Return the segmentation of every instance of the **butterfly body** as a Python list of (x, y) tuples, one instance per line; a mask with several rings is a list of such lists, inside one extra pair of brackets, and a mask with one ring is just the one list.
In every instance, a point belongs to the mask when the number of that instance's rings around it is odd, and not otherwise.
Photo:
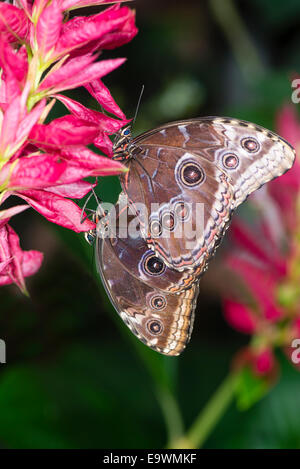
[[(122, 193), (117, 206), (117, 224), (120, 229), (120, 207), (125, 199), (124, 207), (130, 218), (137, 220), (138, 236), (98, 237), (97, 259), (103, 281), (115, 307), (124, 321), (143, 342), (162, 353), (173, 355), (181, 353), (191, 334), (199, 280), (220, 243), (229, 225), (234, 210), (254, 191), (267, 182), (285, 173), (292, 165), (295, 158), (294, 149), (285, 141), (275, 134), (263, 128), (247, 122), (226, 118), (208, 117), (170, 123), (147, 132), (135, 138), (131, 138), (130, 127), (125, 127), (117, 137), (114, 147), (114, 158), (124, 161), (129, 170), (121, 179)], [(118, 276), (114, 279), (114, 272), (118, 272)]]

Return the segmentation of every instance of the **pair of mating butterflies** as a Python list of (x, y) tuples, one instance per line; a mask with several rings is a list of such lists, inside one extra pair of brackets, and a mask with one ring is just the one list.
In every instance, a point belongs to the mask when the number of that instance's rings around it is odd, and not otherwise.
[[(127, 213), (127, 220), (138, 219), (138, 232), (135, 237), (107, 234), (113, 217), (109, 214), (100, 220), (97, 227), (96, 256), (99, 272), (111, 302), (125, 323), (139, 339), (154, 350), (167, 355), (180, 355), (191, 336), (200, 279), (229, 225), (233, 211), (254, 191), (267, 182), (283, 174), (294, 164), (295, 152), (290, 144), (275, 134), (251, 123), (225, 118), (208, 117), (171, 123), (149, 131), (133, 139), (129, 125), (118, 133), (114, 146), (114, 158), (127, 164), (129, 171), (121, 176), (122, 193), (116, 206), (114, 220), (122, 232), (121, 214)], [(141, 203), (147, 209), (145, 215), (137, 208)]]

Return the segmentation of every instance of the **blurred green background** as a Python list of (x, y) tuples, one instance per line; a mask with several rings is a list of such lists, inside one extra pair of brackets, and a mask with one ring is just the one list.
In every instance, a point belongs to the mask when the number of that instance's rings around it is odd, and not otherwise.
[[(24, 249), (37, 249), (44, 252), (45, 260), (39, 273), (27, 281), (30, 298), (23, 297), (15, 287), (1, 287), (0, 292), (0, 336), (7, 343), (7, 364), (0, 365), (0, 448), (163, 448), (169, 439), (180, 435), (182, 427), (188, 428), (228, 372), (233, 354), (249, 340), (230, 328), (222, 317), (221, 293), (230, 290), (231, 278), (224, 274), (222, 258), (231, 245), (225, 242), (202, 282), (192, 340), (180, 358), (165, 358), (151, 351), (131, 336), (109, 303), (95, 271), (93, 249), (86, 244), (82, 236), (49, 223), (32, 211), (14, 217), (12, 224), (19, 234)], [(128, 118), (133, 116), (141, 87), (146, 86), (134, 131), (135, 134), (170, 120), (209, 115), (224, 115), (243, 118), (274, 130), (274, 116), (282, 104), (290, 101), (291, 89), (289, 79), (300, 67), (300, 2), (296, 0), (187, 0), (180, 2), (173, 0), (139, 0), (131, 4), (137, 11), (138, 36), (128, 45), (118, 50), (104, 52), (107, 57), (128, 57), (127, 63), (104, 80)], [(282, 360), (282, 378), (272, 391), (248, 411), (239, 412), (233, 403), (203, 446), (209, 448), (300, 448), (300, 388), (299, 374), (286, 362)], [(103, 200), (117, 200), (119, 189), (118, 179), (100, 178), (97, 190)], [(69, 95), (86, 99), (87, 95), (80, 91)], [(98, 12), (99, 8), (90, 8), (79, 13)]]

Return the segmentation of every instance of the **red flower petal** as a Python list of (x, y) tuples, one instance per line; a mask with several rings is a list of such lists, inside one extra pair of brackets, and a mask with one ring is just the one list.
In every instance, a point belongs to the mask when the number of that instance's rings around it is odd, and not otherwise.
[(33, 0), (19, 0), (19, 2), (24, 10), (28, 15), (30, 15), (32, 10), (32, 6)]
[(30, 141), (41, 148), (49, 147), (58, 148), (71, 145), (74, 146), (79, 144), (86, 145), (93, 143), (93, 141), (97, 136), (99, 131), (97, 126), (70, 115), (55, 119), (50, 124), (38, 124), (34, 126), (29, 136)]
[(0, 211), (0, 228), (5, 224), (8, 222), (11, 217), (20, 213), (29, 208), (29, 206), (27, 205), (16, 205), (18, 206), (11, 207), (11, 208)]
[(23, 254), (22, 266), (23, 274), (25, 277), (34, 275), (39, 269), (42, 263), (43, 259), (43, 253), (33, 250), (29, 250), (31, 251), (24, 251)]
[(40, 267), (43, 257), (42, 253), (35, 251), (22, 251), (19, 241), (19, 237), (11, 227), (7, 224), (0, 229), (0, 262), (1, 266), (0, 273), (0, 285), (5, 285), (15, 283), (23, 292), (26, 291), (24, 278), (35, 273)]
[(235, 243), (248, 251), (255, 258), (260, 261), (264, 262), (268, 268), (272, 269), (274, 274), (277, 272), (278, 276), (283, 276), (286, 272), (286, 265), (285, 261), (281, 256), (279, 249), (275, 250), (273, 245), (272, 253), (267, 252), (267, 248), (262, 248), (261, 238), (255, 237), (251, 233), (247, 225), (240, 220), (235, 220), (232, 224), (230, 232), (231, 236), (233, 236)]
[[(23, 251), (23, 257), (21, 265), (23, 276), (26, 277), (34, 275), (39, 269), (42, 263), (43, 259), (43, 253), (36, 251), (30, 250), (32, 251)], [(8, 285), (14, 283), (12, 278), (8, 275), (0, 275), (0, 286)], [(26, 291), (22, 285), (18, 285), (22, 291)]]
[(67, 64), (64, 65), (60, 68), (48, 74), (39, 88), (38, 92), (49, 89), (49, 94), (51, 94), (85, 85), (91, 81), (104, 76), (120, 66), (124, 63), (125, 59), (115, 59), (105, 60), (95, 63), (91, 63), (94, 59), (94, 57), (91, 56), (87, 57), (80, 57), (69, 60)]
[(106, 133), (102, 133), (98, 135), (98, 137), (93, 141), (94, 145), (104, 153), (111, 158), (113, 157), (112, 141), (110, 139)]
[(121, 29), (111, 33), (106, 34), (97, 44), (98, 48), (103, 49), (111, 49), (122, 46), (132, 40), (138, 32), (138, 30), (135, 25), (135, 12), (131, 10), (131, 13)]
[(13, 258), (9, 258), (5, 260), (0, 262), (0, 283), (1, 281), (1, 274), (6, 268), (10, 263), (12, 259)]
[(21, 47), (18, 51), (14, 50), (10, 44), (6, 41), (4, 37), (1, 37), (0, 44), (0, 65), (3, 70), (4, 78), (6, 82), (10, 84), (10, 91), (9, 95), (11, 99), (15, 96), (21, 94), (22, 86), (24, 83), (27, 74), (28, 68), (28, 59), (26, 50), (25, 46)]
[(46, 188), (45, 190), (53, 193), (60, 196), (75, 199), (80, 199), (85, 196), (85, 195), (91, 191), (91, 188), (96, 186), (96, 184), (91, 184), (88, 182), (84, 181), (81, 181), (77, 182), (50, 187)]
[(247, 307), (239, 303), (229, 300), (224, 300), (224, 314), (227, 321), (231, 326), (240, 332), (247, 334), (252, 334), (255, 332), (257, 325), (257, 319), (252, 311)]
[(56, 88), (57, 91), (68, 89), (64, 86), (70, 79), (74, 78), (74, 74), (76, 75), (81, 72), (83, 68), (90, 66), (94, 61), (95, 57), (91, 55), (85, 55), (85, 56), (73, 58), (59, 68), (49, 72), (41, 83), (38, 91), (42, 91), (48, 89), (52, 89)]
[(129, 122), (129, 120), (123, 119), (122, 121), (111, 118), (102, 113), (95, 111), (85, 107), (85, 106), (78, 102), (62, 95), (55, 95), (54, 97), (60, 100), (67, 108), (73, 115), (79, 119), (89, 122), (98, 126), (99, 131), (110, 133), (115, 133)]
[(60, 160), (58, 156), (46, 154), (41, 154), (30, 157), (24, 157), (18, 160), (14, 167), (10, 178), (8, 187), (14, 190), (31, 189), (31, 188), (36, 189), (51, 186), (60, 181), (63, 174), (66, 170), (67, 164), (65, 161)]
[(86, 85), (86, 88), (91, 94), (98, 102), (101, 106), (109, 112), (117, 116), (122, 119), (125, 119), (125, 115), (114, 100), (110, 92), (100, 79), (93, 81)]
[(253, 361), (253, 369), (254, 373), (261, 376), (266, 375), (271, 373), (274, 368), (275, 362), (275, 358), (272, 349), (268, 347), (266, 347), (254, 354)]
[(48, 191), (36, 190), (21, 191), (15, 194), (24, 199), (30, 205), (47, 219), (52, 222), (77, 232), (84, 232), (95, 228), (95, 224), (88, 219), (81, 223), (81, 214), (82, 210), (72, 201), (63, 197), (59, 196)]
[(35, 106), (31, 112), (23, 117), (24, 110), (23, 107), (23, 96), (18, 96), (8, 107), (5, 112), (2, 124), (0, 142), (0, 151), (4, 154), (8, 147), (15, 148), (22, 143), (29, 133), (40, 117), (45, 107), (46, 101), (42, 100), (39, 104)]
[(78, 16), (68, 21), (63, 27), (60, 39), (56, 48), (56, 55), (59, 56), (65, 55), (77, 48), (81, 48), (89, 43), (104, 37), (106, 34), (120, 30), (132, 15), (131, 10), (127, 7), (120, 8), (109, 8), (98, 14), (89, 16), (89, 17)]
[(17, 141), (21, 141), (26, 137), (27, 137), (33, 127), (40, 118), (45, 108), (46, 103), (46, 99), (43, 99), (32, 109), (30, 113), (26, 115), (20, 123), (16, 134), (16, 139)]
[(253, 348), (248, 346), (241, 349), (236, 355), (233, 363), (233, 367), (238, 370), (245, 367), (250, 367), (254, 375), (260, 378), (266, 379), (266, 384), (270, 385), (274, 383), (277, 379), (278, 375), (278, 365), (274, 356), (273, 351), (270, 346), (264, 346), (258, 349)]
[(63, 18), (62, 11), (59, 5), (57, 0), (52, 0), (52, 2), (44, 9), (39, 18), (36, 27), (36, 38), (40, 55), (46, 55), (47, 52), (55, 48), (59, 40), (61, 30), (63, 23)]
[(22, 40), (26, 40), (29, 30), (29, 22), (27, 17), (23, 10), (12, 5), (2, 3), (0, 6), (0, 33), (2, 32), (6, 38), (10, 42), (21, 42)]
[(88, 151), (77, 154), (75, 160), (69, 152), (67, 157), (62, 157), (62, 154), (43, 154), (20, 158), (11, 170), (10, 164), (3, 167), (0, 176), (4, 172), (10, 178), (7, 186), (10, 190), (15, 192), (30, 189), (42, 189), (58, 185), (79, 183), (82, 178), (110, 174), (117, 174), (125, 169), (120, 163)]
[[(294, 215), (296, 208), (297, 199), (300, 189), (300, 164), (297, 158), (293, 166), (287, 173), (273, 181), (270, 182), (269, 187), (270, 194), (279, 206), (288, 229), (293, 230), (295, 227), (296, 220)], [(286, 106), (277, 114), (277, 125), (278, 133), (284, 137), (288, 141), (297, 149), (299, 150), (300, 140), (300, 124), (294, 106)]]
[(232, 269), (241, 277), (242, 277), (245, 283), (250, 289), (254, 298), (256, 299), (260, 308), (264, 314), (265, 318), (271, 321), (278, 321), (282, 316), (282, 311), (276, 303), (274, 297), (274, 292), (276, 285), (276, 281), (270, 272), (252, 264), (252, 263), (237, 256), (230, 256), (227, 260), (228, 265)]
[[(276, 127), (280, 135), (285, 138), (288, 142), (296, 148), (299, 144), (300, 140), (300, 126), (297, 115), (296, 111), (295, 106), (291, 105), (286, 105), (279, 111), (276, 117)], [(287, 174), (291, 173), (289, 170)]]
[(15, 143), (16, 138), (16, 134), (18, 127), (20, 119), (21, 102), (21, 98), (19, 95), (14, 101), (10, 103), (5, 113), (4, 114), (1, 128), (0, 143), (0, 151), (3, 155), (10, 143)]
[(74, 167), (78, 166), (82, 168), (90, 169), (93, 176), (108, 175), (118, 174), (128, 170), (120, 162), (112, 160), (106, 157), (97, 154), (93, 152), (87, 148), (80, 146), (72, 148), (66, 148), (62, 149), (61, 153), (62, 157), (68, 160), (72, 163)]
[(10, 254), (13, 258), (11, 264), (10, 273), (10, 277), (11, 275), (13, 281), (18, 285), (21, 290), (25, 291), (25, 284), (22, 267), (23, 252), (20, 247), (19, 238), (13, 229), (8, 225), (6, 225), (8, 236), (8, 242)]
[[(76, 8), (81, 8), (85, 6), (96, 5), (100, 5), (109, 4), (113, 3), (114, 0), (62, 0), (62, 4), (61, 5), (63, 10), (72, 10)], [(131, 1), (129, 0), (116, 0), (119, 2), (118, 3)]]

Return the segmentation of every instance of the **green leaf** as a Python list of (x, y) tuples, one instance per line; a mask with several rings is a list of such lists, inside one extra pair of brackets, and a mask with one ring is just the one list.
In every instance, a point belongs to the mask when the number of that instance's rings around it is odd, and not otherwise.
[(249, 367), (245, 367), (238, 376), (238, 379), (236, 387), (236, 393), (237, 405), (240, 411), (245, 410), (249, 408), (254, 404), (260, 400), (267, 392), (270, 386), (266, 380), (262, 377), (256, 376)]
[[(242, 412), (238, 409), (236, 405), (232, 405), (224, 417), (220, 422), (206, 444), (205, 448), (223, 448), (246, 449), (270, 448), (275, 449), (300, 449), (300, 401), (298, 397), (300, 394), (300, 377), (299, 372), (289, 363), (284, 355), (280, 354), (279, 359), (281, 372), (277, 384), (257, 402), (247, 409)], [(249, 386), (253, 385), (253, 382), (249, 381)]]

